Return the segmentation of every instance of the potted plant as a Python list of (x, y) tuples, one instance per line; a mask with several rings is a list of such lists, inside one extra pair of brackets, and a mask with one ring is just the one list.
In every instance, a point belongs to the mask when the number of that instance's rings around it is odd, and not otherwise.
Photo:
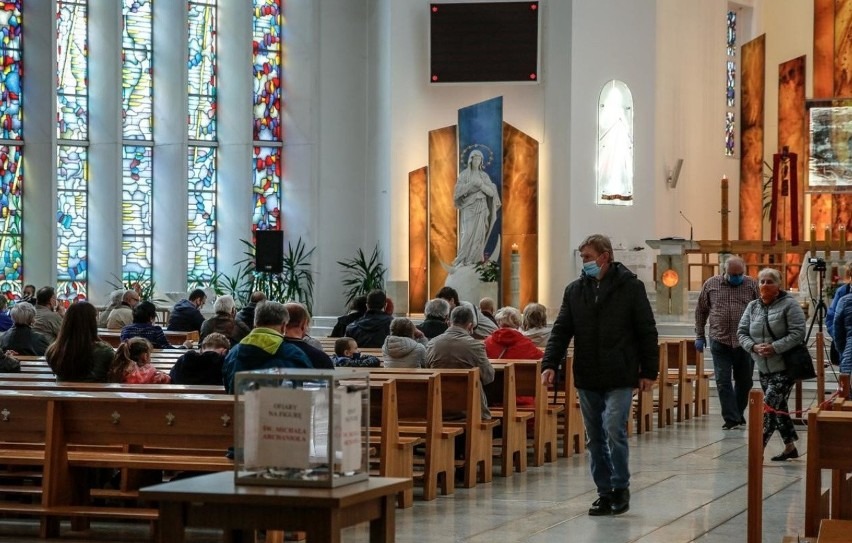
[(225, 277), (218, 285), (226, 291), (239, 292), (241, 301), (246, 303), (252, 291), (262, 291), (268, 299), (282, 302), (297, 301), (305, 304), (308, 312), (312, 314), (313, 291), (314, 281), (309, 261), (316, 247), (308, 250), (300, 236), (295, 246), (289, 241), (282, 262), (282, 272), (277, 274), (256, 271), (256, 246), (252, 241), (240, 240), (246, 247), (246, 258), (238, 262), (238, 274), (236, 278)]
[(364, 252), (359, 248), (354, 258), (337, 262), (343, 269), (344, 278), (343, 283), (345, 288), (344, 293), (346, 297), (346, 307), (348, 308), (353, 299), (360, 295), (365, 295), (374, 289), (385, 290), (385, 275), (387, 270), (381, 261), (377, 243), (368, 259)]
[(492, 299), (499, 304), (499, 285), (500, 269), (497, 261), (485, 259), (474, 265), (474, 268), (479, 278), (480, 284), (480, 299), (488, 297)]

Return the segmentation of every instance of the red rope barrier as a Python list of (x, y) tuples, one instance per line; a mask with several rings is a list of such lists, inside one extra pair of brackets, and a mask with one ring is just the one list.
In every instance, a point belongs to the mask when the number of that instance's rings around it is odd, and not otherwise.
[[(781, 411), (777, 410), (766, 404), (764, 399), (764, 414), (771, 413), (778, 415), (788, 415), (786, 416), (800, 415), (806, 413), (810, 408), (799, 411), (793, 411), (789, 412)], [(833, 393), (830, 397), (819, 404), (819, 408), (822, 409), (826, 407), (833, 402), (833, 400), (839, 396), (840, 392), (839, 390)]]

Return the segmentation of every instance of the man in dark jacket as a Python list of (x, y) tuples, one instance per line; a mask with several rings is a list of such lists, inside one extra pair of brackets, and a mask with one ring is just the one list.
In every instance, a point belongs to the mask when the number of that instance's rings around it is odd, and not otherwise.
[(346, 336), (354, 338), (360, 348), (381, 348), (390, 332), (390, 323), (393, 319), (392, 315), (385, 313), (386, 295), (382, 290), (374, 290), (367, 295), (367, 311), (363, 317), (346, 327)]
[(450, 306), (448, 302), (441, 298), (436, 298), (427, 302), (424, 309), (424, 321), (416, 327), (423, 333), (426, 338), (431, 339), (442, 334), (448, 329), (449, 325)]
[(629, 455), (626, 425), (632, 410), (633, 389), (651, 390), (657, 377), (659, 362), (656, 324), (644, 285), (635, 274), (613, 259), (611, 240), (602, 235), (591, 235), (580, 244), (579, 249), (583, 264), (582, 276), (568, 285), (544, 354), (542, 380), (546, 384), (554, 384), (557, 367), (564, 360), (569, 342), (574, 339), (573, 373), (588, 439), (592, 474), (599, 496), (590, 509), (588, 514), (595, 516), (625, 513), (629, 508)]
[(302, 351), (284, 340), (284, 331), (289, 318), (288, 312), (284, 305), (273, 301), (266, 301), (257, 306), (255, 314), (255, 328), (237, 345), (232, 348), (226, 357), (223, 369), (223, 380), (227, 392), (233, 392), (235, 372), (257, 370), (279, 368), (312, 369), (311, 363)]
[(204, 291), (200, 289), (195, 289), (190, 294), (189, 299), (182, 299), (174, 306), (170, 314), (167, 330), (172, 331), (200, 331), (202, 325), (205, 320), (199, 309), (204, 306), (206, 299), (206, 295)]
[(236, 321), (241, 322), (247, 326), (250, 331), (254, 326), (254, 319), (255, 309), (258, 304), (266, 300), (266, 295), (262, 292), (256, 291), (251, 294), (249, 301), (250, 303), (239, 311), (236, 316)]
[(329, 337), (343, 337), (345, 334), (347, 326), (352, 323), (363, 317), (367, 310), (367, 300), (366, 296), (358, 296), (351, 301), (350, 308), (350, 312), (346, 315), (337, 318), (337, 321)]
[(303, 304), (295, 302), (291, 302), (284, 305), (289, 315), (289, 320), (285, 328), (284, 335), (285, 342), (296, 347), (306, 355), (315, 369), (334, 369), (334, 365), (328, 355), (321, 350), (307, 343), (304, 338), (305, 338), (310, 321), (310, 316)]

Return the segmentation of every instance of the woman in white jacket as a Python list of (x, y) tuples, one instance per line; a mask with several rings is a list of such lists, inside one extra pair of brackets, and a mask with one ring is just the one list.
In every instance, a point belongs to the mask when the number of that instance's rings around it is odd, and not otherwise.
[(390, 325), (390, 334), (386, 339), (382, 349), (384, 362), (383, 366), (389, 368), (419, 368), (424, 366), (425, 354), (425, 346), (427, 340), (421, 331), (417, 329), (408, 318), (400, 317), (393, 319)]

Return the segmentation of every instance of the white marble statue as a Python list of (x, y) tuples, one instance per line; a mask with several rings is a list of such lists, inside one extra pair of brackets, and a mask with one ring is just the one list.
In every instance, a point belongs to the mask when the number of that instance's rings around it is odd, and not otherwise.
[(494, 227), (501, 203), (497, 188), (484, 170), (484, 158), (481, 151), (473, 149), (468, 156), (466, 169), (460, 172), (454, 191), (454, 205), (460, 212), (460, 227), (458, 252), (452, 266), (475, 265), (483, 260), (486, 243)]

